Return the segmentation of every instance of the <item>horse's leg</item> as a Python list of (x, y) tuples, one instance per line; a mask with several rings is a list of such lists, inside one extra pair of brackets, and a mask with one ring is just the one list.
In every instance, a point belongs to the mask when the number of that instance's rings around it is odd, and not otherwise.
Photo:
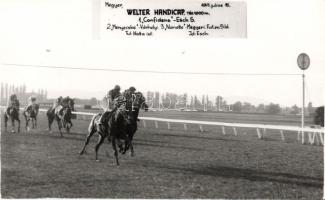
[(12, 131), (13, 132), (15, 132), (15, 126), (14, 117), (12, 115), (11, 117)]
[(53, 116), (49, 116), (48, 114), (48, 126), (50, 133), (52, 133), (51, 126), (54, 120)]
[(80, 155), (81, 155), (85, 153), (86, 153), (86, 147), (88, 144), (90, 140), (90, 139), (92, 136), (96, 131), (93, 129), (94, 130), (90, 131), (86, 138), (83, 149), (80, 151)]
[(124, 149), (122, 154), (125, 154), (127, 150), (131, 147), (132, 143), (132, 140), (130, 136), (128, 136), (125, 140), (125, 142)]
[(18, 124), (18, 134), (20, 131), (20, 120), (21, 119), (17, 118)]
[(103, 142), (105, 138), (105, 137), (100, 134), (99, 133), (99, 138), (97, 143), (95, 147), (95, 153), (96, 161), (100, 161), (98, 159), (98, 150), (100, 146)]
[(29, 131), (28, 126), (29, 120), (27, 116), (25, 115), (24, 114), (25, 120), (26, 124), (25, 122), (25, 127), (26, 131)]
[(61, 137), (63, 137), (62, 130), (61, 132), (62, 124), (61, 119), (57, 119), (58, 126)]
[(136, 156), (135, 155), (133, 147), (133, 142), (132, 144), (133, 138), (131, 137), (129, 145), (130, 151), (130, 156), (132, 157)]
[(116, 164), (119, 165), (118, 157), (118, 153), (116, 145), (116, 137), (114, 136), (112, 136), (112, 146), (114, 151), (114, 155), (116, 159)]
[(33, 130), (35, 127), (35, 123), (34, 118), (31, 118), (32, 126)]
[(65, 126), (67, 133), (70, 133), (70, 127), (69, 122), (65, 122)]
[(5, 128), (5, 132), (7, 132), (7, 126), (8, 118), (7, 114), (4, 114), (4, 118)]

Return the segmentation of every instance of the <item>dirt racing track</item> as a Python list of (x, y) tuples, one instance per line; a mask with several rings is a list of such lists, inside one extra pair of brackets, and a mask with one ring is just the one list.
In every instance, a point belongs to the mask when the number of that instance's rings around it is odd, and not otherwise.
[(247, 130), (238, 130), (238, 137), (231, 134), (224, 135), (213, 127), (205, 127), (203, 134), (193, 127), (186, 132), (181, 128), (173, 127), (172, 131), (160, 125), (158, 130), (153, 124), (147, 123), (147, 128), (140, 127), (135, 136), (134, 144), (136, 156), (132, 158), (128, 155), (120, 155), (120, 166), (116, 166), (111, 145), (105, 142), (99, 151), (100, 162), (95, 162), (94, 147), (97, 137), (93, 138), (88, 148), (88, 153), (80, 157), (78, 153), (82, 148), (88, 124), (88, 120), (75, 120), (70, 134), (64, 134), (63, 139), (59, 135), (56, 124), (53, 125), (53, 134), (47, 131), (47, 122), (43, 113), (39, 118), (39, 127), (27, 133), (23, 128), (24, 120), (22, 120), (22, 133), (3, 133), (3, 122), (1, 126), (1, 188), (2, 198), (43, 198), (47, 197), (68, 198), (222, 198), (231, 199), (235, 198), (318, 199), (323, 198), (323, 147), (315, 145), (303, 145), (296, 141), (297, 133), (286, 134), (286, 142), (282, 142), (271, 135), (261, 140), (257, 138), (256, 132)]

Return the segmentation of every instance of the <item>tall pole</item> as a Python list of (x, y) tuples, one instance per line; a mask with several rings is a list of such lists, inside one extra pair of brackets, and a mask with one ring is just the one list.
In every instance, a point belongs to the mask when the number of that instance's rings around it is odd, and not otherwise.
[(301, 121), (301, 125), (302, 131), (301, 129), (302, 136), (301, 134), (302, 140), (302, 144), (304, 144), (304, 118), (305, 102), (305, 75), (303, 70), (302, 79), (302, 84), (303, 82), (302, 88), (303, 86), (302, 90), (303, 88), (302, 95), (302, 110)]

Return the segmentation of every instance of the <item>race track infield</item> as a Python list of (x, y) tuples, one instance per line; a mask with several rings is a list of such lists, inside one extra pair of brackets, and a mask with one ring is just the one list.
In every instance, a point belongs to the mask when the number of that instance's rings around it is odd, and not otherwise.
[[(213, 127), (205, 127), (205, 132), (201, 133), (196, 130), (186, 132), (174, 126), (172, 131), (161, 125), (158, 130), (150, 126), (146, 128), (140, 127), (135, 137), (134, 143), (136, 156), (120, 155), (120, 166), (116, 166), (111, 145), (106, 142), (101, 147), (99, 156), (100, 162), (95, 162), (94, 146), (98, 137), (94, 137), (88, 148), (88, 154), (79, 157), (78, 153), (82, 147), (89, 121), (75, 120), (70, 134), (64, 134), (63, 139), (59, 135), (56, 124), (52, 126), (54, 131), (51, 135), (46, 129), (48, 124), (42, 114), (39, 121), (40, 127), (27, 133), (22, 127), (22, 133), (4, 133), (2, 123), (1, 142), (1, 190), (2, 198), (43, 198), (47, 197), (66, 198), (222, 198), (231, 199), (235, 198), (298, 199), (321, 199), (323, 195), (323, 146), (303, 145), (295, 141), (297, 133), (286, 133), (288, 139), (285, 143), (280, 140), (278, 134), (276, 139), (270, 136), (263, 140), (258, 139), (255, 132), (239, 130), (238, 136), (228, 133), (224, 136)], [(110, 156), (106, 157), (106, 150)]]

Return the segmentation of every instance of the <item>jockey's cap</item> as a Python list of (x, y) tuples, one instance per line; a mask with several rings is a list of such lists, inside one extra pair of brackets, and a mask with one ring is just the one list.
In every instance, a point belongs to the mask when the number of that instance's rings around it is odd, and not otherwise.
[(133, 92), (136, 91), (136, 88), (132, 86), (128, 89)]
[(114, 89), (119, 90), (120, 90), (120, 86), (119, 85), (115, 85)]

